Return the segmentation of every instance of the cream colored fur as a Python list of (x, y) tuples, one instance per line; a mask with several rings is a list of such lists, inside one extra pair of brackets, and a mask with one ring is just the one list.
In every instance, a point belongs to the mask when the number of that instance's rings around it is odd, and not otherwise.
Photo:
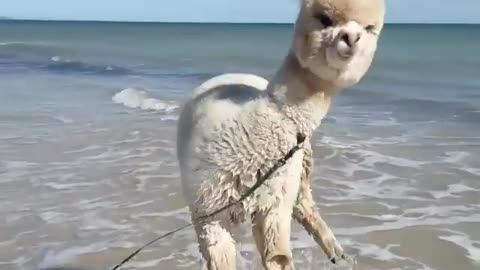
[[(184, 106), (178, 125), (177, 149), (184, 194), (189, 203), (193, 218), (209, 213), (237, 199), (257, 181), (257, 176), (266, 172), (297, 143), (297, 134), (304, 134), (309, 139), (328, 111), (333, 98), (341, 89), (351, 86), (359, 81), (367, 71), (373, 59), (379, 34), (383, 27), (384, 9), (383, 0), (302, 0), (291, 51), (270, 83), (257, 76), (245, 74), (229, 74), (211, 79), (195, 89), (193, 96)], [(290, 243), (290, 229), (292, 217), (303, 225), (333, 262), (343, 257), (343, 250), (329, 227), (316, 209), (310, 189), (310, 178), (313, 162), (311, 145), (307, 142), (302, 151), (298, 152), (243, 204), (202, 223), (195, 224), (200, 250), (207, 263), (208, 269), (235, 269), (235, 243), (230, 232), (231, 226), (252, 219), (252, 231), (265, 268), (269, 270), (280, 269), (294, 269)]]

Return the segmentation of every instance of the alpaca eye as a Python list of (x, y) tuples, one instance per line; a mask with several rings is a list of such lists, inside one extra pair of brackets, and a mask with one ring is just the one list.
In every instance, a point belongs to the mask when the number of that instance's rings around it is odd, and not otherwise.
[(325, 27), (329, 27), (333, 26), (333, 21), (328, 15), (323, 14), (315, 16), (315, 18)]
[(365, 27), (366, 31), (371, 32), (375, 30), (375, 25), (369, 25)]

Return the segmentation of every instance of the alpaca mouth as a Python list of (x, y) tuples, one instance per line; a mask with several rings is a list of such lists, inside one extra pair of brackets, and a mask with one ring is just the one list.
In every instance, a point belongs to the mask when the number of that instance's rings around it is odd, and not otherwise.
[(346, 61), (347, 61), (352, 58), (355, 54), (356, 53), (352, 50), (348, 50), (350, 51), (342, 52), (338, 51), (338, 54), (340, 58), (345, 60)]
[(332, 47), (325, 51), (325, 60), (329, 67), (337, 71), (342, 69), (349, 64), (355, 55), (355, 54), (354, 50), (342, 53), (337, 50), (336, 48)]
[(358, 50), (357, 47), (354, 47), (346, 49), (341, 49), (337, 47), (332, 47), (333, 51), (337, 54), (339, 59), (345, 62), (349, 62), (356, 54)]

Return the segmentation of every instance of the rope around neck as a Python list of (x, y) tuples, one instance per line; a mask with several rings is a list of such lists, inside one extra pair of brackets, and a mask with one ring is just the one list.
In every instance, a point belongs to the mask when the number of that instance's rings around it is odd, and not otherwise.
[(281, 167), (285, 165), (288, 160), (293, 157), (296, 152), (301, 149), (306, 138), (305, 134), (297, 133), (297, 143), (286, 155), (276, 162), (272, 168), (268, 170), (266, 174), (262, 176), (260, 172), (261, 171), (257, 171), (257, 182), (250, 188), (247, 191), (240, 199), (225, 206), (209, 214), (199, 217), (195, 219), (190, 223), (167, 233), (156, 238), (142, 246), (132, 253), (118, 264), (111, 270), (116, 270), (120, 268), (132, 259), (139, 253), (144, 249), (153, 244), (165, 238), (194, 225), (194, 223), (204, 221), (228, 209), (241, 203), (250, 196), (261, 186), (266, 182), (271, 175)]

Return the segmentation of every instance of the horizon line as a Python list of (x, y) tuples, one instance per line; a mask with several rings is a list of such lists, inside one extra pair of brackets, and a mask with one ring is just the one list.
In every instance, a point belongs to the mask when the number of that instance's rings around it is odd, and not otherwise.
[[(70, 19), (20, 19), (0, 16), (0, 22), (11, 21), (22, 22), (62, 22), (95, 23), (118, 23), (159, 24), (247, 24), (270, 25), (293, 25), (295, 22), (233, 22), (211, 21), (131, 21), (127, 20), (123, 21), (119, 20), (92, 20)], [(406, 25), (479, 25), (480, 23), (472, 22), (407, 22), (386, 22), (385, 25), (399, 25), (397, 24)]]

